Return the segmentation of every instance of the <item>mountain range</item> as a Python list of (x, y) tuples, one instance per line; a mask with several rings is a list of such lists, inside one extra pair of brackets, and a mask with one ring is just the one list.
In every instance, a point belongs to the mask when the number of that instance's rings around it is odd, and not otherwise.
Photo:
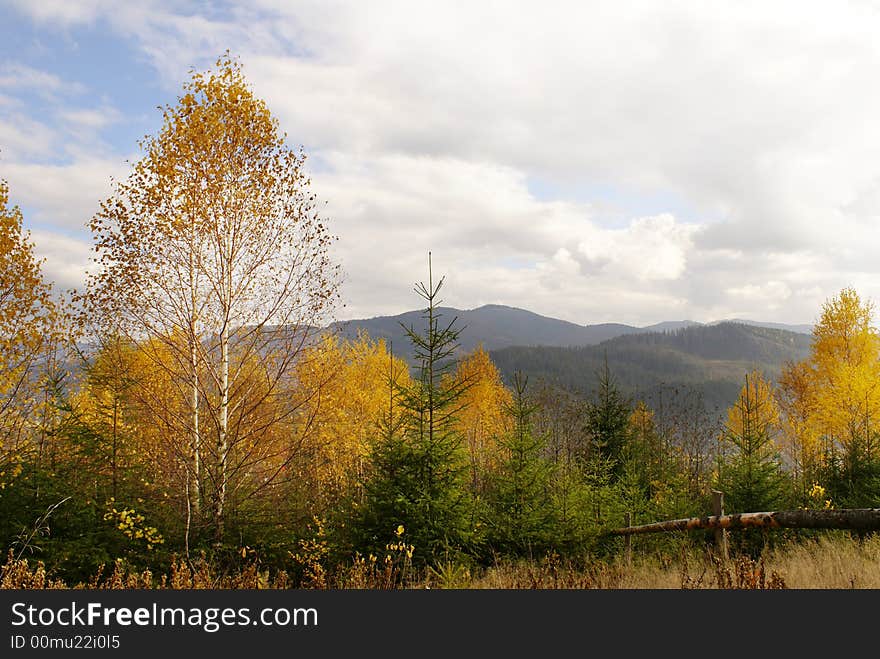
[(529, 376), (532, 381), (541, 380), (587, 396), (595, 389), (599, 374), (606, 364), (620, 389), (632, 396), (649, 402), (656, 401), (664, 389), (699, 391), (707, 406), (725, 409), (734, 402), (748, 372), (758, 370), (771, 380), (776, 380), (786, 363), (803, 360), (810, 353), (811, 337), (802, 333), (730, 322), (708, 326), (693, 326), (665, 332), (631, 334), (614, 338), (596, 345), (575, 347), (515, 346), (490, 351), (491, 358), (507, 381), (518, 371)]
[[(606, 364), (619, 387), (627, 394), (651, 402), (669, 388), (697, 392), (708, 406), (724, 409), (734, 401), (748, 371), (756, 369), (775, 380), (786, 363), (803, 359), (810, 353), (811, 326), (768, 323), (739, 319), (704, 324), (691, 321), (669, 321), (643, 327), (614, 323), (582, 325), (540, 315), (526, 310), (500, 305), (487, 305), (473, 310), (438, 308), (442, 325), (456, 320), (455, 326), (462, 330), (459, 338), (460, 352), (464, 355), (482, 344), (508, 383), (516, 371), (527, 375), (532, 382), (541, 381), (589, 396), (596, 385), (599, 372)], [(395, 354), (408, 358), (412, 347), (401, 324), (419, 331), (425, 326), (421, 310), (395, 315), (335, 323), (333, 329), (350, 338), (365, 330), (372, 338), (382, 338), (391, 344)]]
[[(469, 310), (441, 307), (436, 310), (445, 324), (457, 318), (456, 327), (463, 329), (459, 341), (462, 352), (470, 352), (481, 344), (489, 351), (515, 346), (535, 346), (574, 347), (595, 345), (614, 338), (627, 335), (676, 331), (684, 328), (713, 326), (729, 322), (757, 327), (777, 329), (808, 335), (812, 328), (808, 325), (790, 325), (735, 319), (704, 324), (689, 320), (663, 322), (642, 327), (613, 323), (583, 325), (545, 316), (519, 308), (492, 304)], [(348, 338), (354, 338), (359, 331), (366, 331), (372, 338), (383, 338), (394, 346), (395, 352), (402, 349), (402, 354), (409, 350), (409, 341), (401, 324), (419, 331), (424, 324), (421, 311), (411, 311), (393, 316), (385, 316), (337, 322), (332, 327)]]

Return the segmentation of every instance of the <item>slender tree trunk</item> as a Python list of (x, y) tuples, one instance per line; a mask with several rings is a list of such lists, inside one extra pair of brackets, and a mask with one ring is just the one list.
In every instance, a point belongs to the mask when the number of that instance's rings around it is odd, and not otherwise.
[(187, 476), (188, 507), (193, 516), (199, 518), (201, 507), (201, 491), (200, 474), (201, 466), (200, 443), (200, 427), (199, 404), (198, 358), (195, 340), (195, 328), (192, 326), (190, 363), (191, 391), (190, 405), (191, 423), (190, 454), (190, 463)]
[(227, 465), (228, 443), (229, 372), (229, 346), (228, 323), (225, 323), (221, 335), (220, 345), (221, 353), (220, 378), (220, 406), (218, 423), (219, 427), (217, 451), (218, 451), (218, 475), (216, 509), (216, 541), (222, 541), (224, 530), (225, 503), (228, 481)]
[(111, 458), (112, 480), (112, 496), (114, 500), (118, 497), (117, 491), (118, 479), (117, 471), (118, 467), (117, 458), (118, 436), (118, 399), (116, 393), (114, 393), (112, 420), (112, 454)]
[(218, 462), (215, 540), (220, 543), (223, 538), (225, 521), (224, 517), (228, 483), (228, 463), (229, 441), (228, 437), (229, 385), (229, 331), (233, 294), (233, 283), (232, 279), (233, 265), (231, 226), (227, 223), (223, 243), (222, 266), (225, 270), (223, 280), (223, 320), (220, 339), (221, 362), (220, 367), (220, 405), (218, 423)]
[(197, 317), (196, 307), (197, 303), (196, 243), (195, 226), (193, 226), (190, 240), (189, 259), (190, 315), (189, 321), (190, 361), (190, 385), (191, 389), (190, 404), (191, 425), (190, 450), (190, 462), (188, 466), (187, 483), (188, 515), (199, 518), (201, 510), (201, 485), (200, 478), (201, 466), (199, 398)]

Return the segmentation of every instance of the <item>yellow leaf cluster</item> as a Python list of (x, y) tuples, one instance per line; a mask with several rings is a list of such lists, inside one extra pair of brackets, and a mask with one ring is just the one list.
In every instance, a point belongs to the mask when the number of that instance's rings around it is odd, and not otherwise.
[(772, 384), (765, 379), (761, 372), (753, 371), (746, 376), (746, 381), (735, 404), (728, 409), (727, 431), (735, 437), (744, 437), (750, 435), (758, 435), (769, 438), (774, 438), (777, 434), (780, 422), (780, 413), (778, 405), (775, 399)]
[(35, 257), (28, 233), (24, 230), (22, 213), (17, 206), (9, 206), (9, 190), (5, 181), (0, 180), (0, 467), (14, 463), (25, 449), (27, 427), (35, 423), (39, 379), (33, 376), (42, 351), (53, 334), (56, 309), (50, 295), (50, 286), (43, 281), (39, 262)]
[(641, 400), (637, 402), (630, 416), (630, 426), (642, 437), (649, 435), (654, 430), (654, 412)]
[(104, 515), (104, 520), (113, 522), (116, 528), (131, 540), (143, 541), (148, 550), (152, 550), (155, 546), (164, 544), (165, 540), (156, 528), (144, 525), (145, 518), (134, 509), (125, 507), (116, 508), (112, 499), (108, 503), (108, 510)]
[(372, 340), (364, 333), (353, 340), (345, 340), (335, 336), (327, 336), (305, 351), (296, 368), (296, 379), (305, 400), (299, 411), (295, 434), (303, 437), (313, 470), (312, 477), (318, 486), (328, 492), (340, 492), (353, 483), (362, 472), (371, 440), (376, 437), (380, 421), (390, 416), (392, 423), (398, 419), (402, 411), (395, 403), (394, 387), (408, 384), (410, 380), (408, 365), (401, 359), (390, 355), (383, 340)]
[(820, 452), (837, 449), (850, 450), (856, 442), (868, 442), (880, 423), (880, 336), (872, 324), (874, 312), (873, 305), (863, 301), (853, 289), (847, 288), (824, 305), (821, 317), (814, 329), (811, 354), (807, 360), (787, 367), (780, 380), (782, 396), (790, 431), (799, 446), (804, 459), (817, 459)]
[(457, 430), (466, 438), (466, 443), (475, 469), (485, 469), (497, 463), (499, 456), (499, 439), (512, 428), (512, 424), (508, 411), (512, 403), (511, 391), (503, 384), (500, 373), (481, 344), (473, 353), (459, 362), (454, 377), (459, 384), (464, 386), (464, 392), (460, 402), (461, 408), (458, 414)]

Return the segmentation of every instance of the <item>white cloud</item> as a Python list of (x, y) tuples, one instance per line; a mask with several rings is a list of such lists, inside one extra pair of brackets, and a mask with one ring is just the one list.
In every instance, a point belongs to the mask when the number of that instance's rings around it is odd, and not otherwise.
[[(216, 11), (193, 5), (151, 1), (121, 4), (95, 1), (17, 3), (40, 26), (102, 25), (130, 41), (153, 63), (164, 86), (175, 90), (191, 65), (204, 66), (227, 48), (241, 57), (247, 75), (295, 143), (304, 143), (313, 156), (315, 186), (341, 239), (337, 251), (348, 274), (349, 316), (402, 310), (416, 304), (408, 285), (420, 277), (429, 248), (449, 274), (448, 296), (462, 306), (501, 301), (584, 322), (619, 319), (643, 324), (678, 317), (711, 320), (734, 314), (795, 322), (812, 321), (818, 304), (845, 285), (859, 283), (866, 297), (880, 298), (880, 283), (874, 274), (880, 210), (880, 90), (874, 82), (880, 61), (880, 14), (871, 3), (637, 3), (438, 3), (427, 6), (404, 2), (260, 2)], [(17, 154), (16, 184), (45, 217), (69, 226), (101, 197), (110, 168), (88, 160), (81, 176), (71, 170), (41, 169), (30, 163), (53, 137), (46, 132), (29, 146), (9, 132), (25, 122), (18, 113), (0, 134)], [(98, 108), (69, 107), (62, 114), (84, 131), (98, 137), (115, 118)], [(6, 67), (6, 78), (51, 89), (54, 73)], [(535, 179), (559, 184), (564, 196), (541, 196), (529, 189)]]
[(4, 167), (4, 162), (8, 159), (17, 160), (29, 158), (41, 158), (50, 154), (56, 137), (55, 131), (43, 124), (30, 118), (21, 112), (14, 111), (7, 114), (0, 112), (0, 168)]
[(66, 26), (93, 22), (104, 12), (112, 11), (117, 4), (111, 0), (77, 0), (73, 3), (69, 0), (40, 0), (40, 2), (33, 2), (29, 0), (11, 0), (11, 4), (31, 17), (34, 21), (51, 23)]
[(106, 107), (94, 108), (68, 109), (61, 112), (60, 117), (66, 122), (77, 128), (93, 131), (97, 131), (107, 126), (117, 122), (121, 119), (121, 114), (114, 107)]
[(785, 282), (779, 281), (769, 281), (763, 284), (748, 284), (743, 286), (730, 288), (726, 291), (728, 295), (741, 299), (743, 303), (747, 304), (758, 303), (764, 305), (771, 310), (778, 308), (779, 304), (783, 302), (791, 296), (792, 292), (790, 288)]
[[(624, 230), (604, 228), (593, 219), (589, 206), (539, 200), (529, 193), (524, 176), (506, 167), (453, 160), (395, 155), (361, 160), (328, 154), (326, 160), (333, 167), (315, 178), (314, 188), (320, 200), (328, 200), (326, 211), (340, 239), (335, 252), (346, 267), (346, 318), (403, 311), (417, 304), (411, 285), (425, 275), (427, 251), (433, 251), (436, 273), (447, 275), (446, 303), (467, 308), (486, 303), (511, 303), (580, 322), (639, 318), (637, 312), (621, 308), (626, 303), (638, 304), (639, 313), (648, 305), (664, 311), (682, 308), (681, 299), (663, 290), (665, 281), (682, 276), (694, 226), (682, 225), (669, 215), (636, 219)], [(594, 259), (584, 258), (584, 245), (602, 246)], [(594, 265), (604, 253), (601, 268)]]
[(58, 234), (57, 232), (36, 229), (31, 231), (31, 238), (34, 244), (34, 250), (37, 258), (46, 258), (42, 268), (44, 279), (53, 282), (54, 289), (58, 292), (81, 287), (85, 277), (85, 273), (91, 254), (91, 243), (87, 240), (74, 238)]
[(112, 176), (123, 177), (127, 172), (121, 159), (104, 159), (83, 155), (64, 165), (11, 163), (0, 166), (0, 174), (8, 180), (12, 202), (36, 211), (25, 219), (26, 223), (47, 228), (53, 226), (66, 233), (75, 232), (85, 233), (87, 223), (98, 209), (100, 201), (108, 197), (112, 191), (110, 180)]
[(81, 93), (85, 90), (81, 84), (65, 81), (52, 73), (27, 66), (17, 62), (6, 62), (0, 69), (0, 89), (27, 89), (34, 90), (46, 96), (50, 96), (57, 93)]
[(657, 216), (634, 219), (626, 229), (611, 231), (593, 231), (589, 238), (578, 245), (579, 252), (591, 263), (598, 263), (602, 268), (613, 272), (614, 276), (626, 278), (631, 277), (644, 281), (677, 279), (685, 272), (688, 252), (692, 245), (692, 237), (698, 227), (679, 224), (671, 214), (662, 214)]

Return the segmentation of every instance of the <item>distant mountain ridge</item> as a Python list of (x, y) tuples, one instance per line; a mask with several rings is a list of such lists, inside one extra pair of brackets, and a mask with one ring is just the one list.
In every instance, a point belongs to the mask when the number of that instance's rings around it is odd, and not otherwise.
[(689, 389), (699, 391), (708, 405), (723, 409), (733, 403), (749, 371), (756, 369), (772, 380), (777, 378), (786, 363), (802, 360), (809, 355), (812, 338), (806, 334), (739, 323), (725, 322), (711, 325), (692, 326), (668, 332), (631, 334), (608, 340), (599, 345), (575, 347), (513, 346), (489, 352), (493, 361), (508, 382), (516, 371), (527, 375), (532, 381), (540, 380), (588, 395), (595, 389), (598, 372), (607, 364), (615, 380), (626, 393), (649, 402), (656, 401), (663, 389)]
[(797, 333), (810, 335), (813, 329), (813, 325), (803, 324), (788, 324), (769, 322), (761, 322), (744, 319), (733, 318), (728, 320), (709, 323), (709, 325), (715, 325), (723, 322), (727, 322), (753, 326), (772, 329), (778, 329)]
[[(491, 303), (468, 311), (443, 306), (437, 310), (447, 324), (454, 318), (458, 318), (457, 327), (464, 328), (459, 339), (462, 352), (470, 352), (481, 344), (489, 351), (517, 346), (581, 347), (595, 345), (621, 336), (650, 333), (675, 331), (686, 328), (717, 325), (725, 320), (705, 325), (691, 320), (667, 321), (643, 327), (639, 327), (618, 323), (606, 323), (582, 325), (542, 315), (523, 309)], [(392, 343), (395, 353), (404, 354), (410, 350), (410, 344), (400, 323), (420, 331), (424, 322), (419, 311), (410, 311), (399, 315), (335, 322), (331, 328), (352, 339), (360, 331), (365, 331), (373, 338), (382, 338)], [(744, 320), (734, 320), (741, 324), (808, 334), (812, 329), (805, 325), (790, 325)]]

